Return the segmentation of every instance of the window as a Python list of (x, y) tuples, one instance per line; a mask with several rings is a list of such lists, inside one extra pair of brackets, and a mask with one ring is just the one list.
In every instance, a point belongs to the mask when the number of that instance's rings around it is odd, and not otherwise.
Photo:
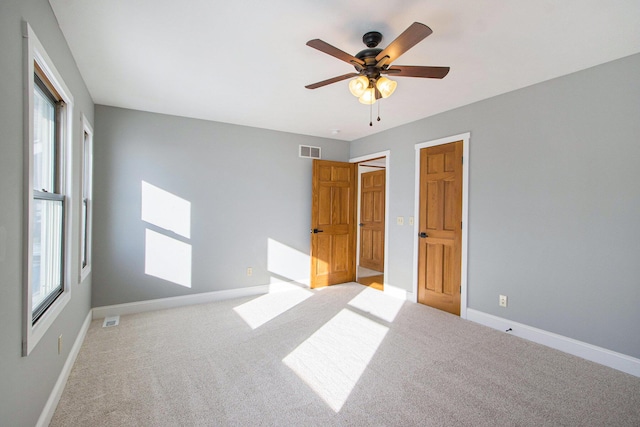
[(80, 282), (88, 275), (91, 269), (91, 260), (92, 200), (92, 170), (93, 142), (92, 137), (93, 133), (91, 127), (86, 118), (83, 115), (83, 152), (82, 175), (82, 199), (81, 218), (80, 267), (81, 271)]
[(28, 120), (25, 135), (25, 157), (28, 161), (25, 170), (25, 221), (27, 225), (25, 232), (24, 309), (23, 355), (28, 355), (71, 298), (68, 277), (69, 231), (71, 218), (69, 206), (70, 200), (68, 189), (70, 163), (67, 158), (70, 153), (72, 96), (30, 27), (25, 23), (25, 31), (27, 47), (25, 58), (26, 81), (25, 88), (25, 120)]
[(65, 198), (62, 193), (59, 155), (62, 151), (60, 124), (65, 105), (55, 91), (49, 89), (50, 83), (35, 62), (33, 101), (33, 182), (32, 237), (32, 270), (31, 274), (32, 310), (32, 324), (36, 323), (46, 310), (63, 291), (63, 268), (64, 238), (63, 230)]

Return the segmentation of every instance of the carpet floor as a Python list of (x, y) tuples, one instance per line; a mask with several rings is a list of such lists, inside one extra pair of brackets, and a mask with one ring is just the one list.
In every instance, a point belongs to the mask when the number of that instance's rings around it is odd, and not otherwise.
[(605, 367), (462, 319), (422, 305), (400, 301), (368, 287), (353, 283), (317, 290), (297, 288), (260, 296), (124, 316), (118, 326), (103, 328), (100, 319), (91, 324), (50, 426), (488, 426), (640, 426), (640, 378)]

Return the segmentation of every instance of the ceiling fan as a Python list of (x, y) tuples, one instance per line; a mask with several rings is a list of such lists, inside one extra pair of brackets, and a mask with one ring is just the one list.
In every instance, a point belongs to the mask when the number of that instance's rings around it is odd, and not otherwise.
[(436, 66), (419, 66), (391, 65), (396, 59), (432, 33), (431, 29), (422, 23), (414, 22), (384, 49), (377, 48), (382, 38), (382, 34), (376, 31), (367, 32), (362, 39), (367, 48), (353, 56), (319, 39), (310, 40), (306, 44), (311, 47), (353, 65), (356, 71), (305, 86), (309, 89), (314, 89), (354, 77), (349, 86), (351, 93), (359, 99), (361, 103), (372, 105), (378, 99), (390, 96), (398, 84), (384, 76), (431, 78), (443, 79), (448, 73), (451, 68)]

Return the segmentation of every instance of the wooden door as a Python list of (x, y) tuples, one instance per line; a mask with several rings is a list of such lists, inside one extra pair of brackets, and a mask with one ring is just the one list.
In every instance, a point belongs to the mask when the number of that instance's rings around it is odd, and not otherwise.
[(420, 196), (418, 284), (418, 302), (425, 304), (460, 316), (462, 216), (462, 141), (451, 143), (422, 149), (420, 155)]
[(385, 169), (377, 171), (364, 173), (361, 176), (360, 196), (361, 201), (360, 206), (360, 242), (359, 265), (363, 267), (382, 272), (384, 271), (384, 243), (385, 221)]
[(316, 288), (355, 280), (356, 208), (356, 164), (319, 160), (313, 160), (312, 192), (311, 251), (311, 287)]

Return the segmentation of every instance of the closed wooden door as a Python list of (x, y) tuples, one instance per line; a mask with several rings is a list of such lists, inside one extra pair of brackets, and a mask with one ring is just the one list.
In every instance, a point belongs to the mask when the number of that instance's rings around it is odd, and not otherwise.
[(384, 272), (384, 243), (385, 221), (385, 169), (361, 174), (360, 199), (360, 240), (359, 263), (360, 266), (381, 272)]
[(355, 274), (356, 196), (356, 164), (319, 160), (313, 160), (312, 192), (311, 251), (311, 287), (316, 288), (355, 280)]
[(418, 302), (425, 304), (460, 316), (462, 216), (462, 141), (451, 143), (422, 149), (420, 155), (420, 225), (418, 275)]

